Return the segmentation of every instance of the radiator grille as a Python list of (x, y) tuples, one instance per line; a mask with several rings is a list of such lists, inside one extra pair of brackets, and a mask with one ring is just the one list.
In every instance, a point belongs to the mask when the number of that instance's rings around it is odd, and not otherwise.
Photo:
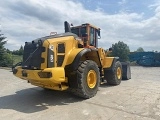
[(58, 60), (57, 65), (58, 67), (62, 66), (64, 59), (64, 55), (58, 55)]
[(58, 43), (58, 53), (65, 53), (65, 47), (64, 43), (60, 43), (59, 45)]
[(57, 50), (57, 65), (58, 67), (62, 66), (65, 56), (65, 44), (63, 43), (59, 43), (57, 47), (58, 47)]

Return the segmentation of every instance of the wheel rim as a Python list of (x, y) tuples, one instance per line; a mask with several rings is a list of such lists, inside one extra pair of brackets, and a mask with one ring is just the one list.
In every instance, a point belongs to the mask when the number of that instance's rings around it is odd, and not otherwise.
[(121, 79), (122, 73), (121, 68), (119, 66), (117, 69), (117, 78), (120, 79)]
[(90, 70), (88, 73), (87, 78), (87, 83), (89, 88), (94, 88), (96, 86), (97, 80), (96, 72), (94, 70)]

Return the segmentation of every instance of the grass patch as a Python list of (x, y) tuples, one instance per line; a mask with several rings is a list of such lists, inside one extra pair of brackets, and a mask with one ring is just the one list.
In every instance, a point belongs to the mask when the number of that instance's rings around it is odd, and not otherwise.
[(13, 55), (12, 57), (12, 61), (13, 65), (14, 65), (19, 62), (22, 62), (23, 58), (22, 54), (21, 56), (19, 55)]

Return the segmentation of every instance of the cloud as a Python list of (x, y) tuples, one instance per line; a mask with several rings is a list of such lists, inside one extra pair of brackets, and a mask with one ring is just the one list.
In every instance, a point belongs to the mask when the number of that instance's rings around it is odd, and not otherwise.
[(127, 0), (120, 0), (122, 1), (118, 2), (119, 5), (123, 5), (127, 3)]
[[(2, 32), (4, 33), (7, 38), (8, 42), (7, 47), (12, 50), (15, 49), (19, 49), (22, 44), (23, 46), (25, 41), (30, 41), (39, 37), (45, 36), (50, 34), (51, 31), (60, 33), (64, 32), (63, 22), (67, 20), (75, 25), (79, 25), (83, 23), (90, 23), (96, 26), (101, 28), (101, 34), (102, 38), (99, 41), (99, 47), (108, 48), (113, 44), (119, 41), (123, 41), (128, 44), (131, 50), (135, 50), (139, 47), (143, 47), (146, 51), (156, 50), (160, 51), (159, 45), (160, 43), (160, 39), (159, 41), (160, 35), (159, 33), (160, 29), (160, 25), (159, 21), (160, 17), (160, 5), (154, 6), (154, 16), (153, 16), (145, 20), (143, 14), (139, 14), (135, 12), (130, 13), (126, 12), (119, 12), (115, 14), (109, 14), (105, 13), (104, 8), (103, 11), (100, 7), (94, 10), (85, 9), (82, 3), (78, 1), (66, 0), (46, 0), (48, 1), (40, 0), (30, 0), (26, 1), (16, 0), (4, 0), (6, 1), (1, 1), (1, 5), (0, 12), (1, 13), (0, 20)], [(121, 0), (121, 4), (128, 2), (125, 0)]]

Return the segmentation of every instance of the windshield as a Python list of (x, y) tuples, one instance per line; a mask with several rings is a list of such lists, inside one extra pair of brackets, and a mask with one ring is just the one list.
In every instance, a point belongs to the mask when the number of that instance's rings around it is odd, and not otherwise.
[(87, 33), (86, 28), (87, 27), (80, 27), (82, 28), (78, 27), (76, 28), (71, 28), (71, 32), (75, 34), (80, 37), (83, 36), (81, 35)]
[(81, 30), (81, 35), (87, 33), (86, 28), (87, 27), (82, 27)]

